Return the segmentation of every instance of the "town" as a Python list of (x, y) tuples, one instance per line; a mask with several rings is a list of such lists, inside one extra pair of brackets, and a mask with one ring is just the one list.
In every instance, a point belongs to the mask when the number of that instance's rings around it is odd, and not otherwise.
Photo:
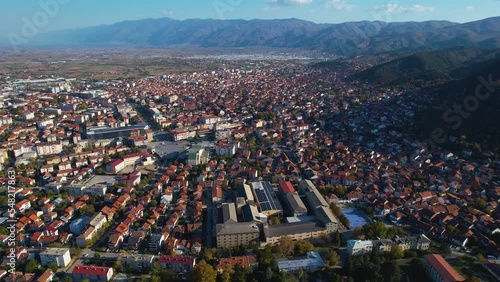
[[(0, 195), (2, 210), (0, 237), (5, 252), (0, 277), (5, 281), (165, 281), (297, 281), (364, 281), (361, 275), (376, 275), (377, 260), (382, 267), (380, 281), (392, 281), (388, 277), (398, 276), (406, 281), (423, 281), (418, 277), (447, 277), (441, 281), (464, 281), (467, 277), (478, 276), (485, 281), (499, 278), (500, 207), (499, 160), (496, 155), (477, 146), (456, 151), (427, 144), (410, 132), (415, 113), (431, 103), (434, 93), (422, 90), (373, 86), (350, 78), (355, 71), (369, 66), (363, 63), (336, 67), (325, 67), (288, 60), (242, 60), (239, 67), (150, 76), (137, 79), (94, 80), (43, 76), (5, 77), (0, 89), (0, 179), (3, 189)], [(442, 257), (450, 257), (459, 265), (460, 274)], [(457, 144), (466, 142), (467, 136), (449, 136)], [(406, 266), (393, 267), (396, 260), (407, 261)], [(470, 260), (481, 262), (473, 267), (463, 266)], [(15, 271), (8, 265), (12, 258), (16, 262)], [(412, 269), (421, 276), (404, 274)], [(14, 219), (15, 233), (10, 227)]]

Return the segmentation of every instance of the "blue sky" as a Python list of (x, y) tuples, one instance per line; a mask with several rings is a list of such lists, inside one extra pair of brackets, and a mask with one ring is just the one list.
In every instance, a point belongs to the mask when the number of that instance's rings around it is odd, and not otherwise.
[(4, 35), (9, 32), (19, 33), (27, 22), (35, 23), (40, 32), (61, 29), (92, 26), (102, 24), (109, 24), (121, 21), (148, 18), (170, 17), (176, 19), (201, 18), (228, 19), (254, 19), (297, 18), (320, 23), (334, 23), (365, 20), (402, 21), (447, 20), (458, 22), (466, 22), (499, 15), (500, 7), (500, 0), (144, 0), (140, 1), (128, 0), (0, 0), (0, 8), (2, 15), (0, 19), (0, 34)]

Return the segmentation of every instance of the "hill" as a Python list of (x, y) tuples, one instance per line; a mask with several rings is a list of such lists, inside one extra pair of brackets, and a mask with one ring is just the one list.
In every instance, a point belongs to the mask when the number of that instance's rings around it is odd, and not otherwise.
[(294, 48), (329, 52), (337, 55), (350, 56), (362, 54), (375, 54), (396, 51), (434, 50), (459, 46), (486, 48), (500, 48), (500, 16), (470, 23), (460, 24), (444, 21), (389, 23), (377, 21), (350, 22), (338, 24), (318, 24), (296, 19), (272, 20), (208, 20), (194, 19), (181, 21), (167, 18), (130, 21), (81, 29), (65, 30), (41, 34), (29, 41), (32, 46), (74, 46), (83, 47), (110, 46), (183, 48), (187, 47), (206, 48), (270, 47), (277, 48)]
[(430, 83), (435, 83), (446, 82), (450, 80), (460, 79), (480, 70), (493, 61), (500, 58), (500, 49), (494, 50), (486, 50), (474, 48), (467, 48), (462, 47), (437, 51), (417, 53), (401, 58), (396, 59), (373, 67), (359, 73), (354, 77), (359, 79), (373, 83), (394, 85), (395, 84), (410, 83), (421, 86)]
[[(471, 142), (477, 142), (485, 149), (493, 150), (499, 153), (500, 147), (500, 130), (498, 122), (500, 118), (500, 60), (497, 60), (473, 74), (461, 80), (448, 83), (440, 88), (439, 94), (435, 100), (432, 107), (421, 113), (416, 116), (416, 125), (414, 131), (424, 136), (420, 137), (431, 137), (434, 131), (442, 129), (445, 137), (449, 136), (462, 137), (462, 143)], [(489, 85), (488, 81), (493, 81), (492, 85)]]

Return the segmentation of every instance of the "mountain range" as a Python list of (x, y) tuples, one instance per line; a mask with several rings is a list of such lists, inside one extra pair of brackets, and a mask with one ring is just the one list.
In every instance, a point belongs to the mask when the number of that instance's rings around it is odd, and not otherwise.
[(318, 24), (297, 19), (269, 20), (218, 20), (206, 19), (176, 20), (167, 18), (126, 21), (110, 25), (104, 25), (80, 29), (65, 30), (43, 33), (31, 39), (29, 44), (33, 46), (48, 46), (111, 47), (115, 46), (147, 48), (231, 48), (254, 47), (289, 48), (320, 51), (343, 56), (351, 56), (365, 54), (375, 54), (387, 52), (407, 52), (442, 49), (459, 46), (476, 47), (486, 49), (500, 48), (500, 16), (462, 24), (444, 21), (406, 22), (397, 23), (376, 21), (349, 22), (338, 24)]

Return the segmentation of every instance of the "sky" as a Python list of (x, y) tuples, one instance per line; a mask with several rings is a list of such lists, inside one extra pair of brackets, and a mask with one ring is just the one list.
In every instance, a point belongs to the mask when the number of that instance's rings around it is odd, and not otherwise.
[(0, 34), (3, 38), (9, 33), (21, 34), (30, 25), (34, 26), (38, 32), (43, 32), (62, 29), (87, 27), (103, 24), (111, 24), (119, 21), (167, 17), (180, 20), (193, 18), (232, 19), (269, 19), (296, 18), (319, 23), (335, 23), (366, 20), (372, 21), (377, 20), (389, 22), (437, 20), (447, 20), (457, 22), (467, 22), (500, 15), (500, 0), (141, 0), (0, 0), (0, 9), (2, 16), (0, 20)]

